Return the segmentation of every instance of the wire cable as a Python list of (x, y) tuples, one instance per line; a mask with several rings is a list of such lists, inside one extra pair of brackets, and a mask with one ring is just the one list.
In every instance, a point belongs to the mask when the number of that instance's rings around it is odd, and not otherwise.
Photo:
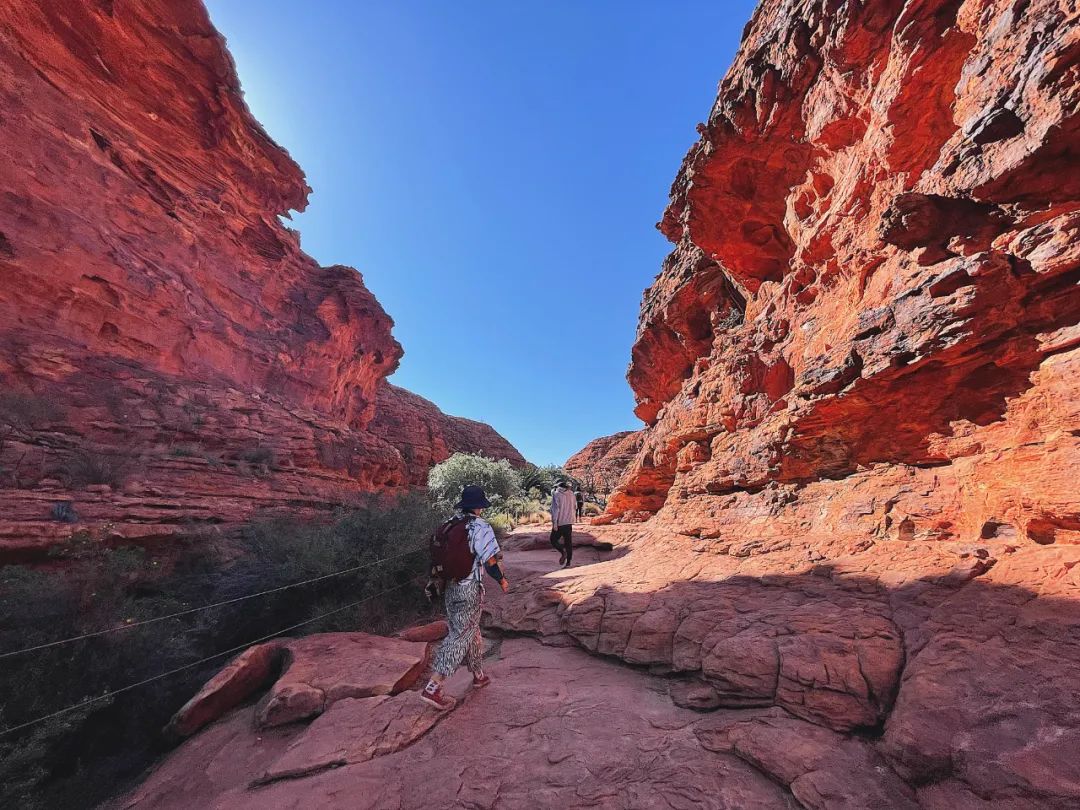
[(72, 637), (36, 645), (18, 650), (0, 653), (0, 660), (44, 649), (152, 624), (236, 603), (301, 586), (370, 568), (376, 565), (410, 555), (423, 550), (424, 546), (419, 546), (413, 549), (369, 563), (301, 581), (230, 599), (153, 618), (121, 625)]
[(244, 649), (324, 618), (341, 612), (414, 583), (410, 580), (380, 592), (274, 632), (188, 664), (86, 700), (51, 713), (12, 727), (0, 730), (0, 737), (10, 734), (92, 704), (195, 667), (234, 652)]

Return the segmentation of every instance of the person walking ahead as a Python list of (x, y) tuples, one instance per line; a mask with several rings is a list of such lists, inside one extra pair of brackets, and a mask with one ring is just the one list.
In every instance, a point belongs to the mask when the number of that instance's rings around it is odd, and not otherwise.
[(563, 480), (558, 483), (553, 491), (551, 507), (552, 529), (550, 537), (551, 544), (560, 554), (559, 564), (565, 569), (571, 566), (573, 549), (572, 542), (572, 525), (574, 521), (576, 512), (576, 498), (567, 481)]
[(449, 631), (434, 656), (431, 678), (421, 693), (421, 699), (440, 709), (452, 708), (454, 700), (443, 694), (441, 683), (456, 671), (464, 660), (473, 677), (473, 688), (482, 688), (490, 683), (490, 678), (483, 673), (480, 622), (484, 589), (482, 583), (483, 570), (497, 581), (504, 592), (508, 592), (509, 584), (500, 567), (497, 557), (500, 551), (493, 529), (478, 513), (490, 505), (482, 488), (478, 486), (465, 486), (453, 517), (438, 529), (432, 542), (433, 569), (426, 591), (431, 598), (438, 593), (440, 586), (445, 587), (445, 605)]

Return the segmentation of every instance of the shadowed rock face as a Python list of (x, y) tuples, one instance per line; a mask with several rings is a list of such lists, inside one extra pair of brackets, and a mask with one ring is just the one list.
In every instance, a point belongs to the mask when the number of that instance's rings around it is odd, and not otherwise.
[(647, 427), (640, 451), (609, 505), (609, 519), (649, 515), (690, 535), (750, 530), (771, 537), (810, 534), (856, 538), (1012, 539), (1021, 543), (1077, 542), (1080, 508), (1069, 470), (1080, 466), (1080, 325), (1080, 243), (1079, 31), (1075, 4), (1064, 2), (829, 2), (761, 3), (707, 121), (676, 178), (660, 229), (677, 245), (645, 297), (629, 377)]
[[(130, 2), (44, 3), (15, 0), (0, 9), (0, 148), (5, 174), (0, 200), (0, 462), (0, 546), (12, 560), (81, 530), (146, 541), (171, 535), (179, 525), (225, 526), (284, 503), (303, 516), (341, 503), (356, 493), (397, 488), (421, 481), (429, 465), (462, 448), (521, 460), (516, 450), (486, 426), (446, 416), (431, 404), (384, 383), (403, 352), (391, 333), (392, 321), (351, 267), (321, 267), (300, 250), (298, 237), (278, 217), (304, 208), (309, 190), (299, 167), (267, 136), (244, 105), (232, 60), (198, 0)], [(409, 441), (386, 427), (402, 409), (409, 412)], [(66, 502), (64, 524), (50, 519), (55, 504)]]

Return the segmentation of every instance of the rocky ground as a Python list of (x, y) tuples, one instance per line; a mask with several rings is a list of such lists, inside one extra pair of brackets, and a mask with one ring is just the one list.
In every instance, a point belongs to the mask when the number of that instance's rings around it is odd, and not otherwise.
[[(226, 707), (277, 676), (263, 653), (239, 659), (180, 714), (189, 719), (214, 701), (220, 718), (185, 742), (115, 808), (409, 808), (413, 807), (810, 808), (1069, 808), (1080, 804), (1080, 773), (1076, 761), (1080, 707), (1072, 686), (1080, 673), (1080, 547), (1021, 549), (885, 543), (814, 562), (797, 546), (764, 550), (744, 541), (696, 541), (658, 534), (647, 526), (580, 527), (575, 568), (555, 570), (554, 552), (535, 548), (543, 534), (521, 531), (508, 541), (507, 564), (515, 585), (507, 597), (488, 589), (488, 690), (474, 693), (464, 672), (450, 682), (459, 706), (442, 716), (417, 700), (425, 654), (422, 643), (338, 633), (289, 643), (289, 667), (264, 694), (229, 712)], [(242, 688), (222, 703), (221, 695), (243, 681)]]

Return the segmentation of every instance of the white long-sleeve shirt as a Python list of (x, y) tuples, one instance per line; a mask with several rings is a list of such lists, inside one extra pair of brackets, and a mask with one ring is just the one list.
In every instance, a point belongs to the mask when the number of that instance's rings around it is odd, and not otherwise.
[(553, 491), (551, 509), (551, 513), (553, 525), (560, 526), (573, 524), (576, 517), (576, 497), (570, 489), (558, 487)]

